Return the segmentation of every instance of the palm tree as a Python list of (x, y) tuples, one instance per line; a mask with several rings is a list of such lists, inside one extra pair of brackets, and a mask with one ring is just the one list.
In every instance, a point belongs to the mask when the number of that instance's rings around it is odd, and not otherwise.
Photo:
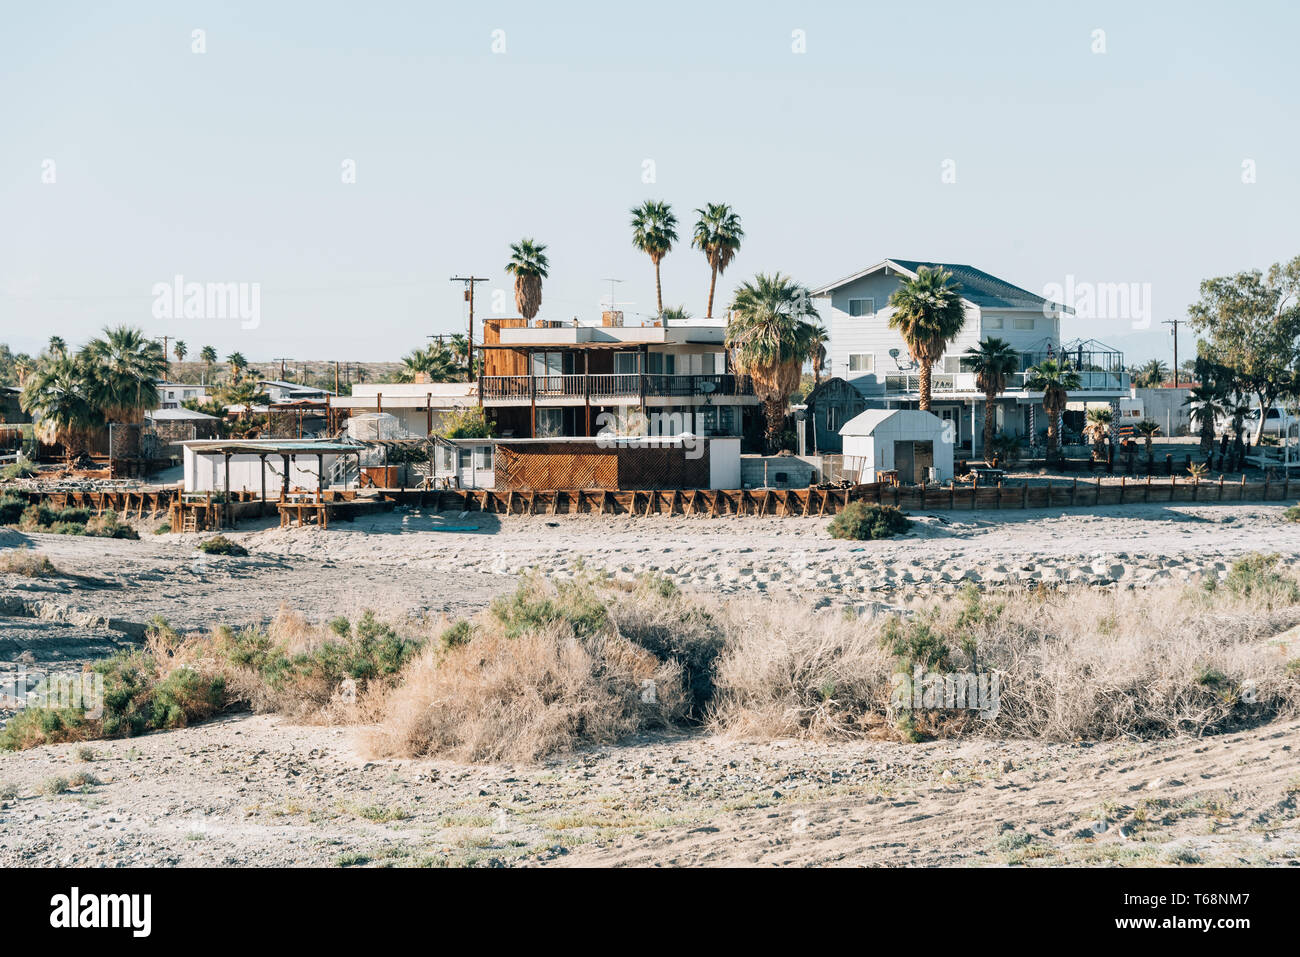
[(1143, 437), (1147, 459), (1148, 475), (1152, 470), (1154, 465), (1152, 440), (1161, 428), (1156, 421), (1144, 418), (1137, 423), (1134, 428), (1137, 434)]
[(438, 343), (432, 343), (422, 349), (416, 349), (403, 358), (403, 367), (396, 372), (393, 378), (395, 382), (416, 382), (419, 375), (425, 377), (420, 381), (431, 382), (455, 382), (463, 376), (464, 370), (458, 363), (452, 350)]
[(473, 371), (470, 365), (470, 347), (468, 337), (464, 334), (454, 334), (449, 337), (448, 346), (456, 364), (460, 365), (466, 376), (466, 381), (473, 381)]
[(820, 377), (824, 369), (828, 354), (826, 345), (830, 338), (824, 327), (818, 326), (811, 340), (812, 353), (811, 358), (814, 381), (814, 388), (820, 384)]
[(244, 370), (248, 367), (248, 363), (245, 357), (239, 352), (233, 352), (227, 356), (227, 362), (231, 371), (231, 378), (233, 383), (238, 383)]
[(998, 395), (1005, 391), (1008, 377), (1018, 371), (1020, 360), (1019, 355), (1008, 342), (996, 337), (987, 337), (979, 345), (969, 348), (963, 358), (966, 365), (975, 373), (977, 387), (983, 391), (986, 399), (983, 433), (983, 442), (986, 461), (990, 456), (990, 450), (993, 446), (996, 423), (995, 404)]
[(81, 362), (65, 355), (47, 355), (38, 362), (27, 377), (20, 398), (21, 408), (36, 420), (36, 433), (45, 441), (61, 443), (70, 456), (85, 449), (90, 432), (103, 424), (103, 419), (86, 394), (87, 377)]
[(266, 399), (267, 395), (260, 388), (259, 384), (249, 380), (242, 381), (236, 380), (221, 391), (220, 400), (224, 405), (238, 405), (242, 407), (237, 414), (238, 420), (242, 422), (255, 404)]
[(1164, 362), (1157, 358), (1153, 358), (1139, 368), (1133, 378), (1135, 384), (1141, 387), (1155, 388), (1161, 385), (1166, 379), (1168, 375), (1168, 368)]
[(155, 340), (147, 338), (141, 330), (124, 326), (104, 330), (104, 335), (89, 342), (80, 352), (78, 358), (87, 377), (86, 394), (91, 403), (102, 412), (107, 421), (119, 423), (137, 423), (143, 421), (144, 413), (159, 406), (157, 383), (166, 373), (167, 361), (161, 345)]
[(1026, 389), (1043, 393), (1043, 406), (1048, 418), (1048, 453), (1049, 457), (1056, 451), (1057, 446), (1060, 416), (1066, 406), (1069, 390), (1080, 388), (1080, 376), (1068, 363), (1049, 357), (1026, 371)]
[(702, 250), (711, 268), (711, 277), (706, 314), (706, 318), (711, 318), (717, 277), (730, 265), (740, 247), (744, 234), (739, 217), (728, 204), (707, 204), (705, 208), (696, 210), (698, 217), (694, 230), (692, 245)]
[(14, 367), (14, 374), (20, 389), (24, 386), (27, 379), (35, 370), (36, 366), (32, 359), (25, 355), (21, 355), (15, 360)]
[(188, 348), (186, 344), (183, 340), (177, 340), (174, 344), (173, 351), (178, 363), (183, 363), (188, 352)]
[(204, 364), (204, 370), (203, 383), (207, 384), (207, 379), (210, 375), (212, 366), (218, 361), (218, 354), (214, 347), (207, 345), (200, 350), (200, 359)]
[(61, 337), (56, 335), (49, 338), (47, 345), (47, 353), (54, 358), (62, 358), (67, 356), (67, 348), (65, 340)]
[(778, 273), (771, 275), (758, 274), (752, 283), (746, 282), (735, 290), (726, 332), (726, 345), (734, 357), (739, 372), (752, 378), (756, 393), (763, 402), (766, 422), (766, 442), (769, 453), (777, 451), (789, 396), (799, 387), (802, 367), (812, 354), (814, 341), (820, 330), (817, 313), (811, 306), (808, 290), (787, 277)]
[(1105, 461), (1105, 443), (1110, 434), (1114, 419), (1113, 411), (1109, 406), (1088, 408), (1086, 414), (1086, 421), (1083, 431), (1084, 436), (1092, 442), (1094, 459), (1098, 461)]
[(888, 301), (893, 310), (889, 320), (890, 327), (900, 332), (914, 361), (918, 363), (920, 379), (919, 409), (929, 411), (931, 404), (931, 377), (933, 364), (939, 360), (950, 342), (960, 331), (965, 321), (965, 306), (958, 292), (961, 285), (951, 282), (952, 274), (946, 269), (921, 266), (915, 278), (903, 279)]
[(656, 291), (658, 312), (661, 316), (664, 310), (660, 274), (660, 262), (671, 250), (674, 243), (678, 241), (677, 220), (667, 202), (646, 200), (642, 205), (631, 210), (634, 246), (649, 255), (655, 268)]
[(1213, 451), (1216, 425), (1218, 420), (1229, 415), (1224, 392), (1211, 386), (1201, 385), (1191, 389), (1183, 404), (1189, 408), (1189, 419), (1199, 427), (1201, 451), (1208, 453)]
[(519, 243), (511, 244), (511, 258), (504, 270), (515, 277), (515, 302), (520, 313), (527, 321), (531, 321), (539, 311), (542, 301), (542, 280), (548, 276), (549, 263), (545, 251), (547, 247), (543, 244), (537, 244), (532, 238), (524, 238)]

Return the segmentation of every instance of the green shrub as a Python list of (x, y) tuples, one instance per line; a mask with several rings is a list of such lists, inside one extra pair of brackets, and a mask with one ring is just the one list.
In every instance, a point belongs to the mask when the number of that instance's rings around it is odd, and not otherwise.
[(131, 526), (120, 523), (115, 512), (111, 511), (105, 511), (99, 515), (89, 518), (85, 525), (85, 534), (97, 537), (137, 540), (140, 536)]
[(472, 625), (468, 619), (462, 619), (444, 630), (441, 634), (439, 640), (441, 646), (446, 650), (466, 644), (472, 639), (473, 633)]
[(886, 620), (880, 636), (881, 644), (895, 657), (899, 671), (909, 672), (918, 665), (925, 671), (950, 671), (950, 652), (945, 637), (929, 618), (920, 616), (906, 619), (896, 615)]
[(12, 525), (18, 523), (27, 506), (27, 501), (23, 498), (11, 495), (0, 496), (0, 525)]
[(17, 461), (9, 464), (0, 469), (0, 479), (6, 480), (33, 477), (38, 474), (38, 470), (26, 459), (20, 457)]
[(246, 548), (230, 540), (223, 535), (218, 534), (212, 538), (199, 543), (196, 547), (202, 552), (212, 555), (221, 555), (241, 557), (249, 555)]
[(1221, 582), (1213, 578), (1207, 579), (1205, 589), (1212, 592), (1222, 588), (1238, 597), (1260, 601), (1271, 608), (1275, 602), (1282, 604), (1300, 604), (1300, 584), (1293, 578), (1277, 571), (1280, 556), (1251, 553), (1234, 562), (1227, 575)]
[(159, 535), (166, 534), (171, 532), (171, 527), (169, 523), (163, 523), (154, 529), (154, 534)]
[(1288, 508), (1283, 514), (1283, 520), (1291, 522), (1300, 522), (1300, 505), (1296, 505)]
[(534, 577), (521, 582), (512, 595), (495, 598), (490, 607), (492, 615), (505, 626), (507, 637), (514, 638), (528, 631), (538, 629), (557, 622), (566, 622), (579, 638), (590, 637), (606, 627), (609, 620), (606, 604), (586, 580), (557, 583), (553, 593), (548, 592), (543, 581)]
[(912, 523), (897, 507), (853, 502), (833, 517), (827, 529), (832, 537), (840, 539), (865, 540), (888, 538), (906, 531)]

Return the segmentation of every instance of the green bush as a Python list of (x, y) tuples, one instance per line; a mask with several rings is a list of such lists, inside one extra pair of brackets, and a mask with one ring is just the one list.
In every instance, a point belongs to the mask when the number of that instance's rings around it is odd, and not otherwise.
[(491, 613), (505, 626), (507, 637), (515, 638), (528, 631), (538, 629), (557, 622), (568, 623), (578, 638), (590, 637), (606, 627), (609, 620), (606, 604), (586, 581), (557, 582), (553, 595), (547, 591), (543, 582), (534, 577), (520, 583), (512, 595), (495, 598), (490, 606)]
[(9, 495), (0, 496), (0, 525), (12, 525), (17, 523), (27, 507), (25, 498)]
[(1221, 583), (1212, 577), (1205, 582), (1205, 589), (1212, 592), (1222, 588), (1236, 596), (1262, 602), (1268, 607), (1272, 607), (1273, 603), (1290, 604), (1300, 603), (1300, 582), (1276, 570), (1281, 556), (1253, 553), (1236, 560)]
[(1296, 505), (1288, 508), (1283, 514), (1283, 520), (1291, 522), (1300, 522), (1300, 505)]
[(864, 540), (888, 538), (906, 531), (913, 524), (899, 509), (893, 506), (852, 502), (834, 517), (827, 528), (832, 537), (841, 539)]
[(221, 555), (241, 557), (249, 554), (245, 547), (230, 540), (223, 535), (218, 534), (212, 538), (201, 542), (197, 546), (198, 550), (211, 555)]

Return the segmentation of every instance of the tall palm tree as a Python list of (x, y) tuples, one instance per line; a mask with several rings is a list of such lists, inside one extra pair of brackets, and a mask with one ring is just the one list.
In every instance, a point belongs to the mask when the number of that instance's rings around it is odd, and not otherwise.
[(960, 332), (965, 321), (965, 306), (959, 294), (960, 284), (952, 282), (952, 273), (944, 269), (920, 266), (915, 278), (903, 279), (888, 301), (893, 311), (889, 319), (890, 327), (899, 331), (907, 346), (912, 359), (918, 363), (920, 380), (919, 408), (928, 412), (931, 406), (932, 367), (942, 356), (951, 340)]
[(65, 340), (61, 337), (56, 335), (50, 337), (47, 344), (47, 352), (51, 357), (58, 358), (62, 358), (67, 356), (67, 348)]
[(658, 314), (662, 315), (664, 311), (660, 273), (660, 262), (671, 250), (674, 243), (678, 241), (677, 220), (667, 202), (647, 200), (640, 206), (632, 209), (633, 244), (651, 258), (655, 271), (657, 306)]
[(1060, 417), (1068, 400), (1068, 392), (1080, 388), (1080, 376), (1068, 363), (1049, 357), (1026, 371), (1026, 389), (1043, 393), (1043, 406), (1048, 418), (1048, 452), (1049, 458), (1057, 449)]
[(707, 204), (705, 208), (696, 210), (698, 218), (694, 228), (692, 245), (702, 250), (711, 268), (711, 277), (706, 314), (706, 318), (711, 318), (717, 277), (730, 265), (739, 249), (744, 235), (738, 215), (726, 204)]
[(451, 349), (435, 342), (421, 349), (417, 348), (403, 358), (403, 366), (394, 375), (394, 382), (416, 382), (418, 376), (423, 376), (425, 382), (450, 382), (459, 380), (464, 375), (464, 368), (458, 363), (457, 358)]
[(1086, 419), (1083, 434), (1092, 442), (1094, 459), (1098, 461), (1105, 461), (1105, 443), (1110, 434), (1114, 418), (1112, 410), (1109, 406), (1089, 408), (1086, 413)]
[(799, 387), (802, 367), (813, 353), (813, 343), (821, 329), (807, 289), (786, 276), (777, 273), (772, 275), (758, 274), (753, 282), (746, 282), (736, 289), (731, 306), (731, 316), (726, 329), (726, 345), (734, 357), (738, 371), (751, 377), (757, 394), (764, 404), (767, 449), (769, 453), (777, 451), (789, 396)]
[(14, 363), (14, 374), (16, 377), (19, 388), (23, 388), (29, 376), (35, 371), (36, 365), (34, 361), (25, 355), (21, 355)]
[(173, 346), (173, 352), (179, 364), (183, 363), (188, 352), (187, 344), (182, 340), (177, 340)]
[(515, 302), (520, 313), (527, 321), (531, 321), (539, 311), (542, 301), (542, 280), (548, 276), (549, 263), (545, 251), (547, 247), (528, 237), (510, 246), (512, 255), (504, 270), (515, 277)]
[(1137, 423), (1134, 428), (1137, 434), (1143, 437), (1147, 461), (1148, 474), (1153, 470), (1153, 439), (1160, 429), (1159, 425), (1156, 421), (1144, 418)]
[(1189, 408), (1189, 418), (1199, 428), (1201, 451), (1209, 453), (1213, 450), (1216, 426), (1217, 421), (1230, 413), (1223, 390), (1207, 385), (1201, 385), (1191, 389), (1183, 404)]
[(242, 407), (237, 414), (238, 420), (242, 422), (253, 406), (268, 398), (267, 394), (261, 390), (259, 384), (250, 380), (236, 380), (220, 392), (220, 401), (227, 405), (238, 405)]
[(226, 360), (231, 372), (231, 378), (233, 383), (238, 383), (244, 371), (248, 367), (248, 363), (245, 357), (240, 352), (236, 351), (228, 355)]
[(207, 345), (201, 348), (199, 356), (205, 367), (203, 379), (204, 384), (207, 384), (207, 380), (210, 376), (212, 367), (218, 360), (218, 354), (214, 347)]
[(27, 376), (20, 398), (21, 408), (35, 419), (37, 433), (44, 441), (61, 443), (70, 456), (85, 449), (90, 432), (103, 424), (103, 417), (87, 396), (88, 377), (82, 363), (65, 355), (45, 355)]
[(125, 326), (106, 329), (103, 335), (89, 342), (80, 352), (78, 358), (87, 377), (87, 396), (109, 422), (136, 423), (142, 422), (145, 412), (158, 407), (157, 382), (166, 374), (167, 362), (161, 345), (155, 340), (146, 337), (141, 330)]
[(987, 337), (979, 345), (969, 348), (963, 357), (967, 366), (975, 373), (977, 387), (983, 391), (986, 399), (983, 433), (984, 455), (988, 458), (993, 445), (996, 424), (995, 403), (998, 396), (1005, 391), (1008, 377), (1018, 371), (1020, 359), (1018, 354), (1008, 342), (996, 337)]

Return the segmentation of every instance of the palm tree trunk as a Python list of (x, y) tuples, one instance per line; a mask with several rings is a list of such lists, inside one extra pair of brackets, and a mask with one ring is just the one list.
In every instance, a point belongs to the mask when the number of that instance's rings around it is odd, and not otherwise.
[(990, 449), (993, 444), (995, 425), (994, 403), (997, 393), (987, 392), (986, 397), (985, 418), (983, 432), (983, 453), (987, 464), (990, 458)]
[(1212, 452), (1214, 445), (1214, 420), (1212, 415), (1204, 415), (1201, 421), (1201, 440), (1200, 442), (1201, 450), (1207, 452)]
[(923, 411), (929, 411), (931, 406), (931, 378), (932, 368), (931, 364), (927, 362), (922, 362), (919, 372), (919, 408)]
[(1047, 456), (1050, 460), (1054, 455), (1057, 449), (1057, 423), (1058, 419), (1055, 407), (1050, 408), (1044, 407), (1048, 417), (1047, 442)]
[(716, 282), (717, 274), (717, 265), (712, 266), (711, 280), (709, 290), (706, 314), (706, 318), (712, 318), (712, 312)]
[(656, 292), (658, 312), (658, 316), (662, 317), (664, 311), (663, 307), (661, 283), (660, 272), (660, 264), (657, 259), (654, 263), (655, 269)]
[(781, 396), (769, 396), (764, 401), (764, 405), (766, 425), (766, 454), (774, 454), (778, 451), (780, 434), (784, 421), (786, 399)]

